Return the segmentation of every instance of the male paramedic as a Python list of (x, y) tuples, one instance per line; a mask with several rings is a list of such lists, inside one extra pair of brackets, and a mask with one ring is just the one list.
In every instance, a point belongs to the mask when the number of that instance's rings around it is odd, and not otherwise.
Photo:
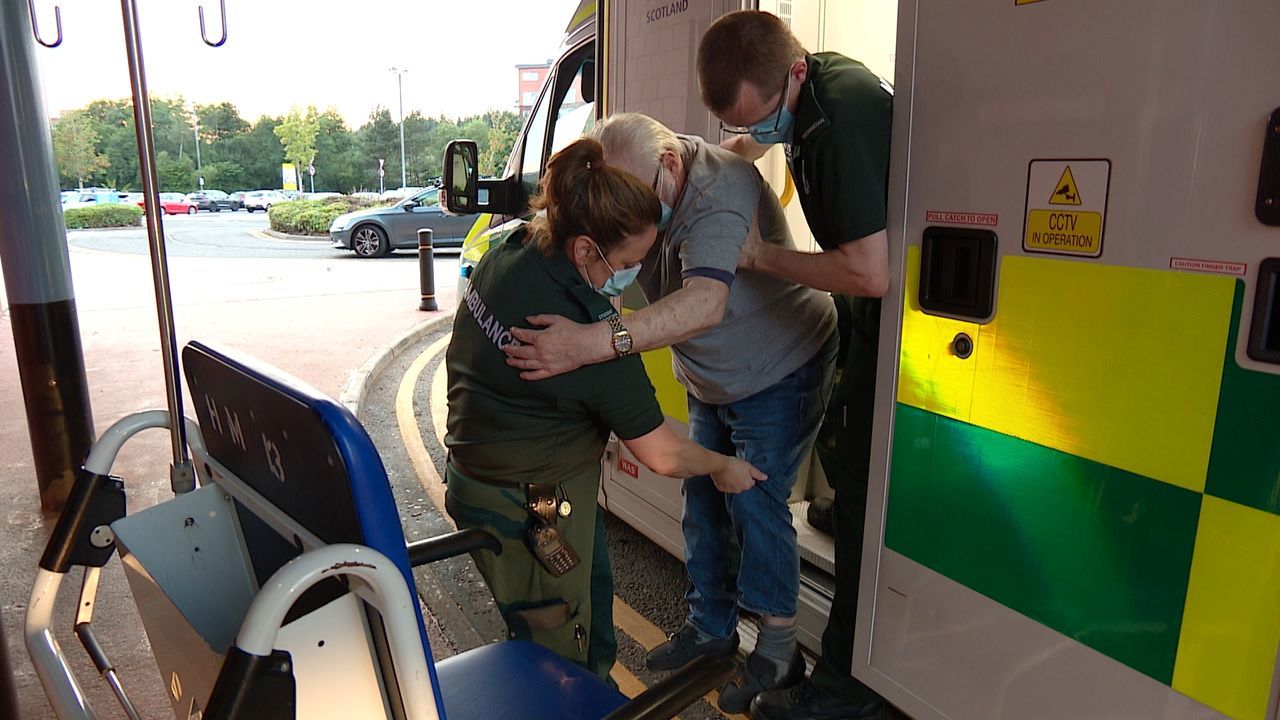
[(840, 316), (841, 353), (837, 382), (815, 447), (835, 493), (834, 528), (837, 588), (819, 660), (809, 680), (793, 688), (761, 693), (751, 707), (755, 720), (819, 720), (875, 717), (883, 711), (884, 700), (850, 674), (870, 456), (880, 303), (889, 288), (886, 207), (892, 104), (892, 89), (862, 64), (835, 53), (808, 54), (781, 19), (759, 10), (726, 14), (711, 25), (701, 39), (696, 61), (703, 102), (731, 136), (723, 145), (752, 160), (760, 158), (771, 144), (783, 143), (807, 223), (822, 251), (814, 254), (757, 242), (747, 244), (739, 266), (833, 293)]
[[(683, 532), (689, 614), (684, 626), (645, 659), (650, 670), (674, 670), (703, 655), (729, 655), (737, 650), (739, 612), (756, 616), (759, 633), (755, 648), (736, 677), (720, 690), (719, 707), (728, 713), (744, 713), (758, 692), (797, 684), (804, 678), (805, 664), (797, 649), (795, 620), (799, 587), (799, 554), (788, 499), (800, 465), (809, 453), (829, 396), (836, 352), (835, 311), (828, 295), (773, 275), (737, 269), (747, 236), (760, 236), (773, 245), (793, 245), (779, 201), (753, 165), (733, 153), (695, 137), (678, 135), (649, 116), (626, 113), (612, 116), (591, 131), (601, 141), (607, 161), (654, 188), (663, 206), (660, 238), (643, 260), (638, 281), (651, 305), (625, 317), (633, 352), (671, 345), (675, 375), (687, 390), (690, 438), (706, 449), (743, 458), (770, 478), (741, 494), (726, 495), (704, 476), (684, 480)], [(511, 333), (528, 346), (505, 347), (512, 364), (535, 378), (548, 376), (537, 352), (568, 354), (571, 367), (613, 359), (609, 328), (605, 323), (581, 324), (557, 317), (531, 317), (528, 322), (549, 328), (539, 333), (513, 328)]]

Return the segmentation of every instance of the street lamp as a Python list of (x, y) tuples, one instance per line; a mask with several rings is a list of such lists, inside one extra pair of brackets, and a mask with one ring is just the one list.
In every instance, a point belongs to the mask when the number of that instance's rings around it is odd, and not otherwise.
[(197, 169), (197, 173), (199, 190), (203, 191), (204, 187), (204, 180), (202, 170), (200, 151), (199, 122), (194, 103), (192, 105), (193, 131)]
[(407, 169), (405, 159), (405, 153), (403, 100), (402, 81), (403, 74), (407, 73), (409, 69), (399, 68), (392, 66), (389, 70), (397, 75), (399, 100), (400, 149), (401, 159), (402, 181), (401, 187), (407, 187)]

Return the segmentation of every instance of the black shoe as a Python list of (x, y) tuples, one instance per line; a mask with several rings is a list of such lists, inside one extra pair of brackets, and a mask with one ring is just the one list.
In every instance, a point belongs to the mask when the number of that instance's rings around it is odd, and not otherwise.
[(816, 498), (809, 503), (806, 519), (809, 525), (815, 529), (829, 536), (833, 535), (833, 500), (829, 498)]
[(698, 642), (698, 631), (691, 624), (686, 623), (681, 629), (669, 637), (668, 641), (655, 648), (647, 654), (645, 664), (649, 671), (666, 671), (679, 669), (700, 656), (724, 657), (732, 656), (737, 650), (739, 645), (739, 636), (736, 631), (728, 638)]
[(751, 704), (751, 717), (755, 720), (870, 720), (883, 718), (887, 704), (880, 698), (853, 700), (831, 696), (813, 685), (811, 681), (807, 680), (791, 688), (761, 692)]
[(750, 707), (753, 699), (763, 691), (789, 688), (799, 683), (804, 679), (806, 668), (803, 657), (797, 647), (788, 667), (780, 678), (776, 674), (778, 669), (774, 662), (753, 652), (737, 675), (722, 687), (719, 694), (718, 706), (721, 711), (730, 714), (743, 713)]

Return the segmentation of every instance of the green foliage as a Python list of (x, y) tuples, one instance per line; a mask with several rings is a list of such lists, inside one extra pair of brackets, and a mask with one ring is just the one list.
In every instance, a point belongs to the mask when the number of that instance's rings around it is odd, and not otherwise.
[(320, 127), (318, 115), (315, 107), (310, 105), (303, 109), (295, 107), (273, 131), (283, 144), (285, 160), (293, 163), (297, 169), (299, 182), (301, 183), (308, 166), (316, 156), (316, 141)]
[(225, 140), (247, 132), (251, 126), (240, 116), (236, 107), (228, 101), (216, 104), (195, 106), (195, 113), (198, 123), (200, 138), (206, 143), (212, 144), (221, 140)]
[(92, 176), (96, 172), (110, 168), (110, 162), (106, 155), (99, 153), (96, 148), (99, 138), (91, 120), (82, 110), (65, 114), (52, 128), (52, 139), (58, 173), (62, 178), (78, 183), (82, 188), (85, 179)]
[(274, 131), (282, 120), (263, 115), (248, 132), (217, 144), (212, 159), (230, 161), (240, 166), (244, 171), (242, 187), (222, 189), (229, 191), (279, 188), (281, 183), (280, 166), (284, 159), (283, 146)]
[(205, 179), (205, 189), (216, 189), (228, 192), (233, 192), (246, 186), (245, 179), (246, 174), (243, 168), (236, 163), (228, 161), (218, 161), (213, 163), (206, 162), (203, 167), (203, 175)]
[(479, 160), (479, 172), (482, 176), (495, 177), (501, 174), (515, 144), (522, 125), (520, 115), (507, 111), (491, 111), (484, 116), (488, 128), (487, 139), (487, 147), (481, 152)]
[(302, 199), (276, 204), (269, 209), (268, 214), (271, 229), (281, 233), (306, 235), (326, 235), (333, 220), (340, 215), (360, 209), (379, 206), (378, 202), (349, 197), (344, 197), (327, 200), (312, 200)]
[(101, 205), (67, 209), (64, 213), (64, 221), (67, 229), (123, 227), (137, 226), (144, 213), (142, 209), (136, 205), (123, 203)]
[(196, 186), (196, 177), (194, 163), (190, 157), (172, 158), (167, 151), (160, 151), (156, 158), (156, 171), (160, 192), (173, 192), (188, 193), (194, 191)]
[[(367, 168), (366, 176), (367, 186), (375, 189), (379, 187), (378, 166), (378, 159), (385, 159), (385, 187), (392, 188), (399, 186), (400, 177), (399, 130), (392, 118), (388, 109), (380, 106), (370, 113), (368, 122), (359, 130), (357, 144), (362, 156), (361, 159)], [(406, 137), (406, 149), (408, 146), (408, 137)]]
[[(298, 108), (286, 118), (263, 116), (250, 125), (231, 102), (195, 106), (194, 117), (181, 97), (153, 99), (154, 136), (161, 185), (164, 191), (190, 192), (198, 187), (194, 172), (194, 129), (198, 121), (205, 188), (232, 191), (281, 187), (281, 162), (297, 162), (304, 189), (312, 189), (304, 170), (309, 160), (316, 166), (314, 190), (348, 192), (379, 189), (377, 158), (385, 158), (386, 188), (400, 187), (400, 128), (388, 108), (376, 107), (361, 128), (349, 129), (334, 109), (319, 112), (315, 107)], [(475, 140), (480, 148), (480, 173), (489, 176), (500, 175), (522, 124), (519, 116), (507, 111), (494, 111), (467, 118), (428, 117), (413, 111), (404, 118), (407, 181), (410, 186), (427, 186), (441, 176), (444, 148), (450, 140), (464, 138)], [(136, 191), (140, 183), (131, 102), (123, 100), (96, 100), (81, 110), (66, 114), (61, 125), (77, 115), (86, 127), (79, 137), (95, 137), (91, 145), (95, 156), (104, 158), (104, 163), (85, 171), (84, 183)], [(80, 180), (60, 164), (64, 187), (71, 187)], [(69, 137), (74, 126), (66, 126), (62, 134)]]

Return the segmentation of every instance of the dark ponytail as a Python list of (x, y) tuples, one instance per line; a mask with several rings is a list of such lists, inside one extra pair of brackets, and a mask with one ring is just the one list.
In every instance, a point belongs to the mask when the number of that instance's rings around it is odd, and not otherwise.
[(569, 145), (551, 157), (541, 183), (540, 193), (530, 203), (534, 211), (546, 210), (545, 216), (534, 217), (529, 232), (545, 254), (564, 249), (567, 240), (580, 235), (590, 236), (606, 254), (625, 238), (636, 234), (657, 223), (661, 215), (661, 205), (652, 190), (626, 172), (606, 165), (602, 146), (595, 139), (583, 138)]

